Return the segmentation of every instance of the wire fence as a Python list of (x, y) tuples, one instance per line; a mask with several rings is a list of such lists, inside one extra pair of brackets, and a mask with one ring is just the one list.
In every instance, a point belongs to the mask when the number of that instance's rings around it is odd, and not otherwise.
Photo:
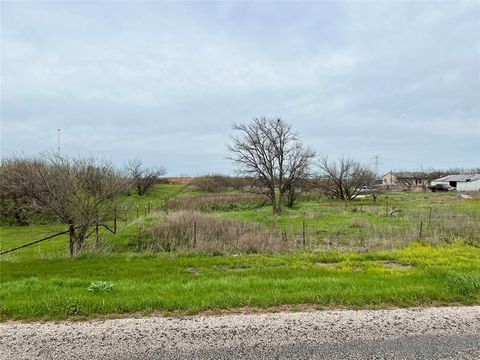
[(304, 248), (314, 250), (345, 249), (363, 251), (370, 249), (390, 249), (403, 247), (412, 242), (421, 240), (435, 244), (447, 244), (457, 240), (473, 245), (480, 245), (480, 220), (468, 216), (440, 217), (439, 216), (413, 219), (401, 219), (405, 221), (394, 222), (388, 216), (383, 221), (371, 222), (362, 217), (353, 218), (350, 223), (334, 226), (320, 225), (318, 220), (311, 223), (305, 219), (301, 224), (281, 226), (275, 223), (270, 226), (261, 226), (250, 223), (220, 219), (199, 214), (185, 212), (173, 214), (152, 224), (145, 225), (139, 224), (139, 229), (133, 242), (138, 251), (154, 252), (175, 251), (188, 251), (214, 253), (265, 253), (288, 252)]
[[(223, 220), (202, 212), (182, 211), (170, 212), (166, 205), (168, 200), (140, 204), (122, 204), (114, 209), (113, 218), (109, 220), (90, 224), (86, 238), (88, 242), (88, 251), (122, 250), (115, 243), (115, 238), (109, 238), (109, 244), (104, 244), (108, 234), (114, 234), (134, 225), (137, 229), (131, 234), (129, 250), (144, 252), (188, 251), (214, 253), (256, 253), (289, 252), (301, 249), (319, 250), (344, 249), (363, 251), (374, 249), (390, 249), (402, 247), (412, 242), (420, 240), (436, 244), (450, 243), (456, 240), (460, 240), (468, 244), (480, 246), (480, 219), (477, 212), (463, 213), (454, 212), (447, 207), (433, 207), (415, 208), (405, 211), (394, 204), (349, 206), (338, 210), (348, 215), (349, 222), (333, 225), (322, 221), (322, 216), (328, 217), (332, 212), (317, 212), (315, 219), (296, 220), (294, 224), (280, 225), (274, 221), (269, 225), (230, 220)], [(67, 229), (9, 249), (0, 249), (2, 255), (35, 245), (68, 233)], [(147, 224), (142, 220), (149, 215), (155, 215), (153, 221)]]

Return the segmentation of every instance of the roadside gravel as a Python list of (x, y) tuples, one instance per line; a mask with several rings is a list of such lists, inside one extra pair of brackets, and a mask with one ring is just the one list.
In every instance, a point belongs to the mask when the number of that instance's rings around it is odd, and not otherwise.
[(355, 311), (351, 310), (271, 313), (173, 318), (154, 317), (87, 321), (79, 322), (59, 322), (31, 323), (9, 322), (0, 324), (0, 359), (233, 359), (237, 358), (258, 359), (480, 359), (480, 306), (467, 307), (453, 307)]

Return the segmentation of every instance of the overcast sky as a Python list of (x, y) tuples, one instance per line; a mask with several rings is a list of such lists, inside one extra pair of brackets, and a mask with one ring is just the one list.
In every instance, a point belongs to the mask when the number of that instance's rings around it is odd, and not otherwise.
[(57, 147), (57, 128), (61, 128), (61, 152), (73, 155), (95, 155), (112, 160), (119, 165), (132, 158), (141, 158), (148, 164), (165, 164), (170, 175), (233, 172), (232, 164), (225, 159), (232, 123), (249, 121), (256, 116), (279, 116), (292, 125), (315, 150), (333, 157), (345, 155), (373, 165), (373, 157), (378, 154), (383, 159), (379, 170), (480, 166), (480, 2), (295, 2), (150, 3), (132, 2), (11, 2), (1, 1), (1, 154), (33, 154)]

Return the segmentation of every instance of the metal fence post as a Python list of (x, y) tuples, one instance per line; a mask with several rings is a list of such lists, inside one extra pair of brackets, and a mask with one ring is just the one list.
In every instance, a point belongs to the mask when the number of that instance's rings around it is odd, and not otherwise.
[(196, 222), (194, 222), (193, 227), (193, 248), (196, 248), (197, 236), (197, 231)]
[(302, 223), (302, 234), (303, 246), (305, 249), (306, 245), (306, 241), (305, 226), (305, 220), (303, 220)]
[(115, 205), (114, 210), (114, 217), (113, 222), (114, 220), (113, 226), (114, 234), (116, 234), (117, 230), (117, 209)]

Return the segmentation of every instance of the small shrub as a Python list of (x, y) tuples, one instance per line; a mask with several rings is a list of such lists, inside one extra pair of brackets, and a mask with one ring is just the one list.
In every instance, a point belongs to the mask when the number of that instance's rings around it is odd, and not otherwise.
[(218, 174), (216, 175), (210, 175), (197, 177), (192, 180), (191, 183), (197, 190), (207, 192), (213, 192), (225, 190), (233, 188), (239, 190), (247, 186), (251, 183), (247, 178), (239, 177), (232, 177)]
[(112, 291), (113, 289), (114, 284), (112, 282), (108, 281), (94, 281), (93, 283), (92, 281), (88, 288), (88, 291), (92, 293), (108, 293)]
[(81, 307), (77, 302), (72, 302), (67, 305), (66, 312), (67, 316), (78, 316), (83, 314), (84, 312)]
[(192, 181), (192, 185), (200, 191), (208, 192), (212, 192), (219, 191), (225, 189), (225, 187), (223, 183), (215, 180), (218, 180), (213, 176), (201, 176), (203, 177), (198, 177), (193, 179)]

